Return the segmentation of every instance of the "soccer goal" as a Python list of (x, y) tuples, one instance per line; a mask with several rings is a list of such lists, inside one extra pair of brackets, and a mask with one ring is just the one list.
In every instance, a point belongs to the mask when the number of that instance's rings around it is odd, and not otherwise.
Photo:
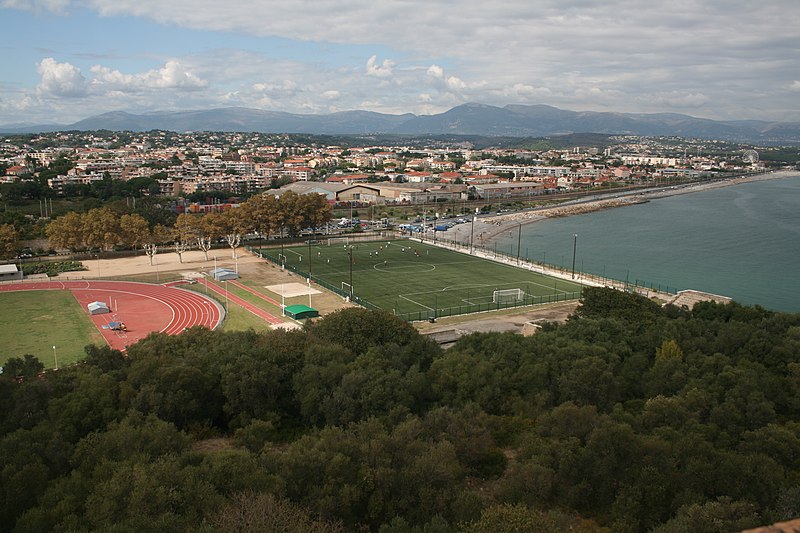
[(341, 282), (341, 288), (342, 292), (348, 295), (352, 296), (353, 294), (353, 289), (351, 285), (349, 283), (345, 282)]
[(492, 302), (496, 304), (508, 304), (517, 303), (523, 300), (525, 294), (523, 290), (519, 288), (515, 288), (513, 289), (502, 289), (493, 291)]
[(350, 241), (349, 237), (336, 237), (334, 238), (328, 238), (327, 240), (327, 244), (328, 246), (337, 245), (341, 244), (346, 245), (350, 243)]

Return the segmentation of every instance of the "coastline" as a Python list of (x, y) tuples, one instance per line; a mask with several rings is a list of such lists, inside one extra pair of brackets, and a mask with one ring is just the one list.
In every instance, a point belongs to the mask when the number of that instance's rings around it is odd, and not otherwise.
[[(533, 223), (549, 218), (571, 216), (601, 210), (646, 203), (652, 199), (663, 198), (731, 186), (743, 183), (779, 179), (800, 175), (800, 171), (778, 170), (766, 173), (710, 182), (648, 189), (616, 195), (609, 194), (599, 197), (566, 202), (555, 206), (537, 208), (520, 212), (498, 215), (477, 217), (474, 226), (474, 242), (482, 246), (490, 244), (501, 235), (516, 229), (521, 225)], [(473, 228), (469, 225), (461, 224), (441, 233), (440, 238), (456, 241), (462, 243), (469, 243)]]

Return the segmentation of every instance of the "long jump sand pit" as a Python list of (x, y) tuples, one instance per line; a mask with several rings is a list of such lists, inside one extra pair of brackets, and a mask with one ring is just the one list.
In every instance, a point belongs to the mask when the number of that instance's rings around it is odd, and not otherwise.
[(305, 284), (294, 282), (282, 284), (265, 286), (265, 288), (276, 294), (285, 298), (288, 298), (307, 295), (322, 294), (319, 290), (312, 288)]

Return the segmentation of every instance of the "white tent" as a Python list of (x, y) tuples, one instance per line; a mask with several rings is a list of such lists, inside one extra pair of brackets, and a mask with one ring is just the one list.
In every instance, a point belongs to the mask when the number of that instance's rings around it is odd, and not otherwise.
[(111, 312), (108, 306), (105, 302), (95, 301), (87, 304), (87, 308), (90, 315), (94, 315), (107, 313)]
[(239, 278), (239, 275), (234, 271), (229, 269), (223, 268), (218, 268), (212, 271), (212, 276), (215, 280), (219, 281), (234, 280)]

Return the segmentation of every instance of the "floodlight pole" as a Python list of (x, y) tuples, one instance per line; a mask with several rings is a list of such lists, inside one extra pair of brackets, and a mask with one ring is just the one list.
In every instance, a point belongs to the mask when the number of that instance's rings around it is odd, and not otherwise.
[(349, 275), (350, 295), (350, 299), (352, 302), (353, 290), (353, 262), (352, 249), (352, 245), (348, 246), (349, 264)]
[(53, 345), (54, 358), (55, 364), (55, 370), (58, 370), (58, 364), (56, 347), (57, 346)]
[(522, 224), (523, 223), (519, 223), (518, 238), (518, 245), (517, 262), (518, 266), (520, 263), (521, 241)]
[(475, 220), (477, 213), (472, 216), (471, 224), (470, 243), (470, 254), (471, 256), (474, 252), (474, 226)]
[(311, 240), (310, 238), (307, 242), (308, 246), (309, 267), (309, 281), (312, 276), (313, 276), (312, 269), (312, 257), (311, 244)]
[(573, 249), (572, 270), (572, 279), (575, 279), (575, 261), (576, 255), (577, 239), (578, 235), (577, 233), (573, 235), (574, 237)]

